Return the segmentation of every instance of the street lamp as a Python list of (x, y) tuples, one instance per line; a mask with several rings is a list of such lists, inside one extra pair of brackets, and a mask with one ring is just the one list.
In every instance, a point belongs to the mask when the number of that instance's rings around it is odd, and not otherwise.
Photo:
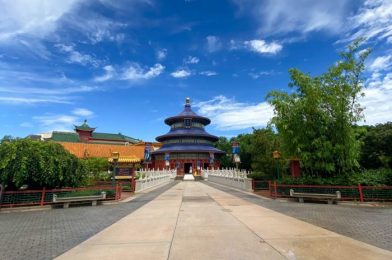
[(115, 176), (117, 168), (117, 166), (119, 158), (119, 152), (112, 152), (112, 159), (114, 167), (112, 175), (112, 185), (115, 186)]
[(276, 173), (277, 179), (279, 179), (279, 173), (278, 160), (280, 159), (281, 155), (279, 151), (276, 150), (272, 152), (272, 155), (274, 159), (275, 163)]
[(233, 162), (235, 163), (236, 167), (237, 171), (238, 169), (239, 163), (241, 162), (239, 152), (240, 154), (240, 149), (239, 142), (235, 141), (233, 143), (232, 141), (232, 146)]

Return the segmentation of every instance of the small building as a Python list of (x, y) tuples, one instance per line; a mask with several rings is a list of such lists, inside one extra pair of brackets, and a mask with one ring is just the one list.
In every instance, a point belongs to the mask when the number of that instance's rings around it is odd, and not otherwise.
[[(96, 132), (96, 127), (90, 127), (85, 119), (83, 124), (79, 126), (74, 126), (74, 132), (56, 131), (48, 133), (36, 135), (31, 135), (27, 137), (34, 140), (51, 141), (61, 144), (64, 148), (72, 154), (81, 159), (96, 158), (105, 158), (116, 167), (115, 168), (116, 179), (123, 180), (131, 179), (137, 165), (143, 163), (146, 143), (147, 142), (118, 133), (119, 134)], [(161, 143), (148, 143), (149, 147), (153, 150), (161, 147)], [(118, 158), (116, 162), (113, 161), (113, 154), (118, 154)]]
[(74, 130), (75, 132), (55, 131), (41, 135), (43, 140), (51, 140), (57, 142), (87, 143), (107, 144), (128, 145), (136, 144), (142, 142), (141, 140), (124, 135), (120, 133), (117, 134), (113, 133), (108, 133), (96, 132), (96, 127), (90, 127), (87, 123), (86, 119), (83, 124), (79, 126), (74, 126)]
[(179, 114), (165, 119), (165, 123), (170, 127), (170, 131), (166, 134), (157, 137), (156, 140), (162, 143), (162, 147), (157, 150), (152, 152), (152, 168), (164, 168), (177, 169), (177, 176), (182, 176), (188, 173), (198, 175), (201, 169), (216, 168), (220, 167), (219, 157), (226, 153), (214, 147), (214, 142), (218, 141), (218, 137), (210, 134), (205, 131), (205, 127), (212, 122), (208, 118), (198, 115), (191, 109), (190, 99), (186, 98), (184, 110)]

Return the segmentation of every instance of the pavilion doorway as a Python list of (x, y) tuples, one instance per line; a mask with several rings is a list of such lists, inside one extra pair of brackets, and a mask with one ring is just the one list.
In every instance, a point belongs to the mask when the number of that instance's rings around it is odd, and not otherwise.
[(184, 174), (188, 174), (193, 172), (191, 172), (192, 164), (192, 163), (184, 163)]

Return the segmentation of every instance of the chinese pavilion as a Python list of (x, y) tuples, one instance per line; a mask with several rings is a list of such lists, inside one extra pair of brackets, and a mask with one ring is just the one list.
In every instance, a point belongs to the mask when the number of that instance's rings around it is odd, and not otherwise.
[(204, 128), (211, 122), (208, 118), (197, 115), (191, 108), (190, 99), (186, 98), (185, 108), (180, 114), (167, 118), (164, 122), (170, 126), (170, 130), (167, 134), (156, 137), (156, 140), (162, 143), (162, 147), (152, 153), (152, 167), (157, 168), (164, 168), (177, 169), (177, 176), (182, 176), (188, 173), (198, 175), (202, 168), (215, 168), (220, 166), (219, 158), (224, 152), (212, 146), (219, 138), (206, 132)]
[(119, 134), (96, 132), (94, 127), (90, 127), (87, 123), (86, 119), (83, 124), (78, 126), (74, 126), (74, 132), (69, 132), (53, 131), (52, 133), (42, 134), (41, 137), (42, 140), (51, 140), (57, 142), (87, 143), (107, 144), (120, 145), (131, 145), (139, 143), (143, 141), (118, 133)]

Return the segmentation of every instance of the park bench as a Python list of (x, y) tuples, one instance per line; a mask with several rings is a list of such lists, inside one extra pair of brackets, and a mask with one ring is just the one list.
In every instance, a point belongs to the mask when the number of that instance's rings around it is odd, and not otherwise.
[(325, 200), (329, 203), (327, 204), (332, 204), (334, 200), (335, 201), (341, 199), (341, 195), (340, 191), (336, 191), (336, 192), (332, 194), (312, 193), (305, 193), (295, 192), (294, 189), (290, 189), (290, 197), (297, 198), (298, 198), (300, 203), (303, 203), (305, 198), (308, 199), (317, 200), (321, 200), (325, 201)]
[(63, 203), (63, 207), (66, 208), (68, 208), (70, 204), (70, 203), (87, 202), (91, 202), (91, 205), (96, 207), (98, 200), (102, 200), (106, 199), (106, 192), (102, 191), (100, 195), (81, 196), (67, 197), (58, 197), (58, 195), (54, 194), (53, 195), (53, 203)]

